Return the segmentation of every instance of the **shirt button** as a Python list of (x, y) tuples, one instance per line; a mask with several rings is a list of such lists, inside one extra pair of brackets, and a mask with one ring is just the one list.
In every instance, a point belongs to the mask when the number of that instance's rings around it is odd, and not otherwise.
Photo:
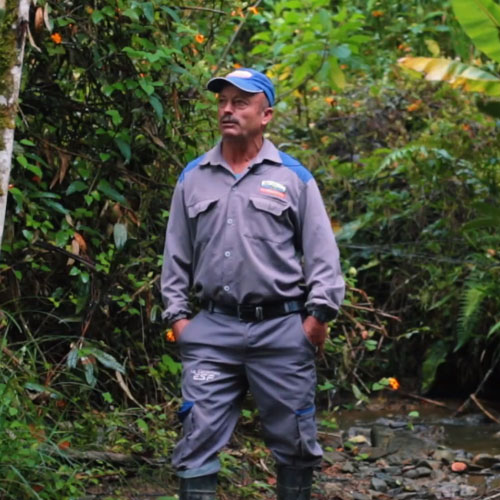
[(229, 225), (233, 224), (233, 220), (232, 218), (228, 218), (227, 220), (227, 224), (229, 224)]
[(224, 254), (225, 257), (230, 257), (231, 253), (230, 251), (226, 251)]
[(229, 292), (230, 290), (230, 286), (227, 285), (226, 284), (223, 288), (225, 292)]

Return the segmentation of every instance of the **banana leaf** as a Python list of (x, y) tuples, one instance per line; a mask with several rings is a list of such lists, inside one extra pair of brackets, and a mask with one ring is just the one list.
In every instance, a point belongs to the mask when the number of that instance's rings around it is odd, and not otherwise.
[(500, 6), (492, 0), (452, 0), (452, 6), (455, 14), (459, 22), (466, 33), (472, 40), (475, 46), (481, 51), (496, 62), (500, 62)]
[(402, 67), (408, 68), (424, 74), (427, 80), (448, 82), (454, 87), (462, 89), (469, 92), (476, 92), (493, 97), (500, 97), (500, 79), (493, 75), (484, 71), (477, 67), (465, 64), (460, 61), (442, 58), (412, 57), (405, 57), (398, 60), (398, 64)]

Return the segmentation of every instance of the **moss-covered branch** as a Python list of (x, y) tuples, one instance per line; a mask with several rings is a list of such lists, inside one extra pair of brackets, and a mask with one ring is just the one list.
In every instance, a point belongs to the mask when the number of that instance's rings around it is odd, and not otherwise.
[(0, 0), (0, 246), (2, 241), (7, 199), (8, 186), (10, 174), (16, 111), (21, 77), (24, 48), (25, 34), (24, 30), (28, 23), (30, 0)]

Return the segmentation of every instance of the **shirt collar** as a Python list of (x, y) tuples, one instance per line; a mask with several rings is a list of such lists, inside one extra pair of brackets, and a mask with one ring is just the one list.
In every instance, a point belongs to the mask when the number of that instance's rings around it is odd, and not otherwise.
[[(258, 153), (252, 161), (252, 165), (257, 165), (266, 162), (277, 165), (281, 165), (282, 161), (278, 150), (270, 140), (264, 139), (263, 145)], [(219, 141), (216, 146), (207, 152), (200, 163), (200, 166), (210, 165), (214, 166), (221, 165), (227, 165), (222, 155), (221, 148), (221, 141)]]

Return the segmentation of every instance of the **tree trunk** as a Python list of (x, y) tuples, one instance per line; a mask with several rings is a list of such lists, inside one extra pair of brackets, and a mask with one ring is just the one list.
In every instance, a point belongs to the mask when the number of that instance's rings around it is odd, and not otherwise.
[(22, 70), (22, 65), (26, 31), (28, 27), (30, 0), (0, 0), (0, 249), (2, 242), (5, 220), (13, 144), (14, 140), (15, 118), (17, 113), (18, 99)]

